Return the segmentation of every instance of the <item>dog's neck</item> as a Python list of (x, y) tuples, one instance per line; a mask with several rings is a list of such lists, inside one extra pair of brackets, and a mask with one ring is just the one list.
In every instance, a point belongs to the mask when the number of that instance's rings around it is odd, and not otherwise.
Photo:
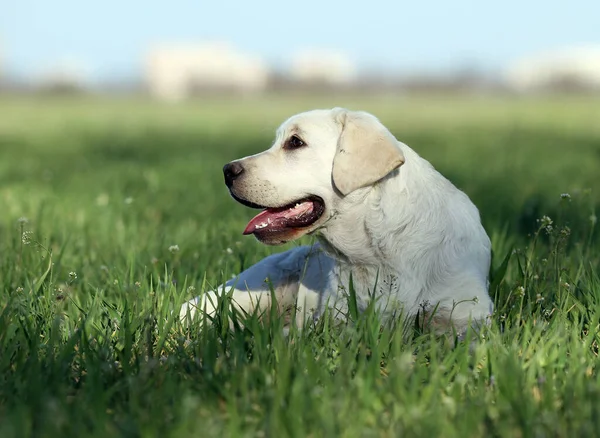
[[(323, 249), (339, 260), (354, 266), (361, 266), (374, 271), (398, 272), (401, 262), (400, 257), (411, 249), (402, 245), (406, 241), (413, 241), (422, 236), (415, 236), (416, 232), (422, 233), (428, 227), (416, 226), (429, 219), (425, 217), (416, 217), (415, 212), (430, 214), (439, 214), (439, 210), (445, 202), (435, 196), (435, 187), (427, 186), (433, 184), (445, 184), (450, 183), (433, 169), (431, 165), (408, 147), (404, 145), (403, 150), (406, 157), (406, 163), (372, 187), (357, 190), (347, 196), (345, 200), (320, 232), (320, 239)], [(429, 204), (424, 208), (416, 208), (417, 204)]]

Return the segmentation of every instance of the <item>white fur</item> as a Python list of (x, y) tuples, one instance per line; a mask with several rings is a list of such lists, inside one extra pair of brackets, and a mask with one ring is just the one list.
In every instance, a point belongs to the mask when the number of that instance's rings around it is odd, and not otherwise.
[[(180, 316), (194, 315), (197, 307), (212, 315), (218, 294), (232, 290), (232, 300), (248, 313), (269, 308), (271, 288), (275, 291), (281, 312), (293, 305), (298, 309), (296, 322), (299, 326), (322, 315), (328, 305), (337, 317), (344, 318), (347, 313), (347, 296), (351, 273), (360, 310), (364, 309), (373, 297), (383, 319), (395, 318), (400, 312), (410, 317), (425, 309), (438, 332), (452, 328), (463, 332), (471, 321), (484, 324), (492, 311), (492, 302), (488, 294), (488, 274), (490, 262), (490, 241), (481, 224), (478, 211), (469, 198), (408, 146), (396, 140), (376, 118), (366, 113), (357, 113), (337, 108), (332, 110), (316, 110), (297, 115), (285, 121), (278, 130), (273, 146), (265, 152), (238, 160), (245, 168), (243, 177), (230, 190), (238, 197), (254, 203), (271, 207), (282, 206), (311, 195), (317, 195), (324, 200), (326, 207), (323, 217), (312, 226), (290, 237), (295, 238), (307, 233), (316, 233), (320, 242), (311, 247), (299, 247), (268, 257), (217, 289), (189, 301), (182, 306)], [(368, 168), (371, 181), (380, 148), (372, 139), (371, 131), (388, 134), (397, 148), (399, 158), (394, 170), (386, 169), (377, 181), (361, 187), (361, 168)], [(332, 173), (333, 162), (340, 149), (363, 147), (368, 153), (360, 153), (361, 161), (337, 175), (338, 180), (348, 174), (348, 181), (337, 181), (351, 190), (345, 195), (337, 188)], [(307, 143), (306, 147), (291, 151), (282, 147), (292, 134), (297, 134)], [(340, 140), (352, 122), (360, 134), (340, 145)], [(264, 241), (270, 245), (284, 241)], [(386, 153), (393, 152), (387, 144)]]

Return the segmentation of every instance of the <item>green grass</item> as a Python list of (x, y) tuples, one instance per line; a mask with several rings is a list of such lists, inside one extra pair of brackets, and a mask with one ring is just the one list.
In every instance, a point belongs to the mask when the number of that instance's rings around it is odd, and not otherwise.
[[(274, 96), (260, 100), (213, 100), (171, 107), (141, 100), (0, 98), (0, 436), (444, 436), (598, 436), (600, 428), (600, 391), (598, 349), (600, 321), (600, 252), (595, 228), (600, 186), (600, 99), (564, 97), (517, 99), (490, 97), (378, 97), (328, 96), (295, 98)], [(372, 111), (403, 141), (412, 146), (469, 195), (479, 207), (494, 248), (492, 292), (497, 306), (492, 325), (470, 354), (468, 342), (451, 349), (454, 340), (432, 337), (418, 327), (405, 339), (397, 329), (382, 327), (370, 310), (348, 326), (335, 326), (326, 318), (315, 328), (282, 336), (282, 321), (275, 318), (264, 324), (254, 314), (244, 318), (244, 329), (229, 331), (224, 323), (229, 315), (226, 297), (213, 327), (183, 327), (170, 313), (184, 301), (282, 248), (269, 248), (240, 233), (253, 213), (229, 198), (220, 171), (226, 161), (267, 148), (277, 125), (289, 115), (305, 109), (340, 105)]]

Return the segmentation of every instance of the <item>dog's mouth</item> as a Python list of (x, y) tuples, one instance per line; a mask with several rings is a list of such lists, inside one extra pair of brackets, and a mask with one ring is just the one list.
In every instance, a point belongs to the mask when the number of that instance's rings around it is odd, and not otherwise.
[(301, 199), (284, 206), (272, 208), (258, 205), (239, 198), (234, 195), (234, 198), (246, 206), (253, 208), (264, 209), (248, 223), (243, 233), (245, 235), (250, 234), (254, 234), (258, 237), (272, 233), (278, 233), (300, 229), (309, 227), (319, 220), (325, 211), (325, 205), (322, 199), (317, 196), (311, 196), (307, 198)]

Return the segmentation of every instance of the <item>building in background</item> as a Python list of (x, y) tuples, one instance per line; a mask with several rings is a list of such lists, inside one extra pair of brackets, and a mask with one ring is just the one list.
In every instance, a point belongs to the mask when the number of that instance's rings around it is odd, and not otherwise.
[(352, 85), (357, 79), (357, 71), (356, 67), (349, 57), (343, 53), (327, 50), (310, 50), (299, 52), (293, 56), (289, 70), (289, 76), (291, 80), (308, 85), (345, 86)]
[(506, 74), (507, 85), (514, 90), (521, 92), (552, 91), (576, 91), (595, 90), (600, 91), (600, 45), (567, 48), (541, 54), (521, 60), (508, 68)]
[(255, 57), (241, 53), (226, 43), (215, 42), (200, 44), (164, 44), (153, 48), (149, 51), (146, 61), (144, 76), (146, 85), (152, 96), (164, 100), (177, 101), (189, 98), (196, 94), (231, 91), (245, 93), (263, 91), (267, 86), (269, 78), (269, 69), (261, 60)]

